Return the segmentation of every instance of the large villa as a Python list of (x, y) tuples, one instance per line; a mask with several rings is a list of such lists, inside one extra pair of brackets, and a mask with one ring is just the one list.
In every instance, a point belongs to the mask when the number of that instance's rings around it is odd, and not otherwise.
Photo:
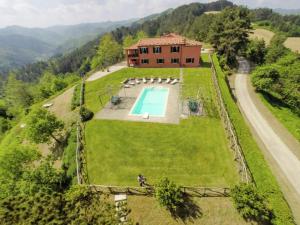
[(202, 43), (197, 41), (188, 39), (182, 36), (172, 33), (156, 38), (146, 38), (141, 40), (137, 43), (125, 49), (126, 56), (127, 60), (127, 65), (131, 67), (194, 67), (198, 67), (200, 64), (200, 58)]

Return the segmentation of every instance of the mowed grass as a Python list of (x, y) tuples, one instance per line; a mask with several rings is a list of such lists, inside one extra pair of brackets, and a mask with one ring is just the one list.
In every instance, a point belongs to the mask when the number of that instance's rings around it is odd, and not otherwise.
[[(95, 112), (99, 111), (101, 109), (101, 105), (99, 95), (104, 93), (108, 88), (109, 86), (113, 87), (113, 92), (118, 93), (121, 87), (121, 82), (129, 78), (144, 78), (142, 77), (152, 78), (150, 77), (157, 78), (159, 77), (164, 78), (172, 77), (178, 79), (180, 70), (177, 68), (159, 68), (161, 69), (155, 68), (125, 68), (115, 72), (107, 76), (97, 80), (91, 82), (87, 82), (85, 93), (85, 103), (86, 107)], [(109, 99), (109, 95), (102, 95), (102, 101), (106, 103)]]
[(296, 114), (291, 111), (291, 109), (285, 106), (281, 103), (270, 97), (265, 95), (259, 94), (260, 97), (262, 101), (265, 105), (273, 114), (289, 131), (299, 142), (300, 140), (300, 118)]
[(134, 196), (128, 196), (128, 206), (131, 210), (129, 217), (135, 224), (146, 225), (197, 225), (201, 224), (210, 225), (237, 225), (254, 224), (250, 222), (248, 224), (238, 213), (234, 207), (232, 202), (230, 198), (192, 198), (192, 204), (193, 210), (190, 215), (185, 214), (186, 217), (179, 218), (175, 218), (170, 215), (170, 212), (160, 206), (156, 199), (152, 197)]
[(250, 39), (255, 39), (255, 38), (259, 39), (263, 39), (265, 41), (266, 45), (269, 45), (271, 40), (275, 34), (275, 33), (269, 30), (261, 28), (256, 28), (258, 29), (254, 29), (250, 35), (249, 34)]
[[(150, 184), (154, 184), (163, 177), (167, 177), (179, 184), (189, 186), (229, 186), (238, 182), (239, 180), (232, 153), (229, 148), (224, 129), (219, 117), (215, 115), (207, 115), (203, 117), (192, 117), (181, 121), (179, 125), (124, 121), (94, 120), (87, 123), (86, 128), (86, 141), (87, 163), (90, 182), (94, 184), (116, 185), (133, 186), (137, 185), (136, 177), (140, 173), (146, 176)], [(213, 100), (214, 96), (211, 75), (208, 68), (199, 68), (195, 69), (184, 69), (184, 80), (185, 84), (183, 88), (185, 93), (190, 92), (193, 96), (201, 86), (202, 94)], [(110, 76), (94, 82), (87, 83), (86, 87), (88, 91), (86, 98), (87, 106), (94, 110), (101, 109), (100, 105), (92, 103), (88, 98), (92, 98), (96, 101), (95, 97), (98, 87), (102, 87), (109, 82), (108, 79), (118, 82), (116, 76), (120, 78), (137, 76), (127, 69), (118, 72)], [(153, 76), (165, 76), (169, 70), (174, 76), (176, 71), (179, 74), (179, 69), (161, 69), (160, 72)], [(139, 74), (148, 73), (151, 77), (152, 70), (143, 69)], [(216, 106), (207, 105), (210, 111), (215, 111)]]
[(298, 52), (299, 54), (300, 50), (300, 37), (290, 37), (284, 42), (284, 46), (290, 49), (295, 52)]

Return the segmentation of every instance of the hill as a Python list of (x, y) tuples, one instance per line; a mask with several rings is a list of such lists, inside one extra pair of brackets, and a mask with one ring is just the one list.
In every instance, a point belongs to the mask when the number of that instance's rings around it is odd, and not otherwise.
[(129, 25), (136, 20), (127, 20), (114, 22), (109, 21), (100, 23), (92, 23), (64, 26), (54, 26), (46, 28), (29, 28), (17, 26), (12, 26), (0, 29), (0, 73), (5, 73), (10, 69), (17, 68), (36, 61), (46, 59), (54, 55), (72, 51), (77, 48), (94, 39), (98, 36), (106, 32), (108, 32), (118, 27)]
[(280, 14), (285, 15), (300, 15), (300, 9), (287, 9), (278, 8), (274, 9), (274, 11)]

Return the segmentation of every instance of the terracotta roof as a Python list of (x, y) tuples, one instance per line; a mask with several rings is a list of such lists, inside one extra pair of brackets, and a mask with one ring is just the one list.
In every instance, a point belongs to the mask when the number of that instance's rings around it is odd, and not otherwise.
[(152, 38), (146, 38), (139, 41), (138, 43), (131, 46), (125, 49), (138, 49), (138, 47), (147, 46), (166, 45), (180, 45), (195, 46), (202, 45), (202, 43), (197, 41), (188, 39), (182, 36), (172, 33), (164, 35), (162, 37)]

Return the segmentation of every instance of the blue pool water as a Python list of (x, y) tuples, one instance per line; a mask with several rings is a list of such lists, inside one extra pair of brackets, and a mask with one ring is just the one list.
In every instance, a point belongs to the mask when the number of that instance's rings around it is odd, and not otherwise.
[(156, 87), (151, 87), (147, 88), (144, 88), (141, 93), (139, 97), (135, 103), (132, 110), (131, 109), (131, 114), (136, 115), (142, 115), (146, 113), (147, 113), (151, 116), (164, 116), (165, 114), (169, 90), (168, 88)]

